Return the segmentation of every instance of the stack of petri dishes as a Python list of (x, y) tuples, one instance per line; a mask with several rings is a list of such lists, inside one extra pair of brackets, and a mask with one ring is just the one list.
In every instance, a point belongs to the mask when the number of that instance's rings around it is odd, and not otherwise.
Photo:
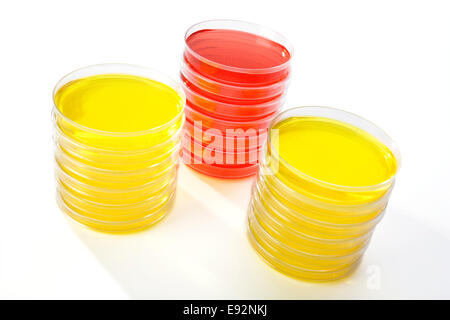
[(317, 281), (338, 279), (348, 274), (357, 267), (368, 245), (375, 227), (383, 217), (399, 166), (400, 156), (397, 148), (387, 134), (373, 124), (353, 114), (327, 107), (301, 107), (288, 110), (278, 115), (270, 125), (269, 136), (263, 152), (257, 181), (254, 186), (248, 212), (248, 233), (251, 244), (264, 261), (280, 272), (297, 278)]
[(57, 192), (57, 201), (62, 210), (75, 220), (92, 228), (108, 232), (122, 232), (135, 230), (150, 226), (163, 218), (169, 210), (175, 195), (181, 138), (184, 115), (185, 96), (180, 85), (160, 73), (144, 68), (130, 65), (114, 64), (106, 64), (83, 68), (69, 74), (59, 81), (54, 90), (54, 106), (52, 115), (54, 128)]
[(187, 31), (185, 38), (185, 47), (180, 74), (187, 101), (185, 111), (186, 116), (185, 131), (183, 137), (183, 159), (188, 166), (207, 175), (224, 178), (241, 178), (257, 173), (259, 152), (266, 139), (268, 125), (283, 104), (289, 83), (292, 49), (286, 39), (274, 31), (258, 25), (240, 21), (224, 20), (215, 20), (200, 23), (193, 26)]

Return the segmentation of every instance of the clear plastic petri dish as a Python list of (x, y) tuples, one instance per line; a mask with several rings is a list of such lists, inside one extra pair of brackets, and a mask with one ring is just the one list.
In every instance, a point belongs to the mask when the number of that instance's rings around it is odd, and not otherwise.
[(105, 221), (116, 221), (120, 222), (126, 220), (133, 220), (147, 215), (162, 206), (172, 194), (175, 191), (176, 185), (172, 183), (162, 190), (153, 196), (149, 197), (143, 201), (137, 203), (115, 204), (108, 204), (96, 202), (80, 197), (70, 189), (61, 184), (57, 184), (57, 191), (62, 200), (75, 211), (84, 216)]
[(171, 161), (166, 161), (166, 163), (159, 164), (151, 168), (147, 171), (140, 170), (134, 173), (128, 172), (124, 173), (115, 171), (113, 172), (91, 168), (81, 165), (76, 166), (73, 162), (65, 159), (62, 162), (59, 156), (56, 160), (56, 167), (81, 183), (97, 187), (117, 190), (144, 187), (154, 181), (159, 180), (159, 178), (177, 170), (178, 166), (178, 158), (177, 162)]
[(186, 81), (183, 86), (188, 103), (194, 108), (210, 116), (220, 118), (227, 120), (245, 121), (249, 119), (255, 119), (262, 118), (270, 114), (273, 114), (279, 111), (285, 100), (285, 96), (283, 95), (274, 97), (273, 99), (262, 103), (257, 103), (257, 104), (249, 102), (241, 103), (227, 103), (215, 100), (204, 96), (195, 91), (191, 84)]
[(107, 231), (124, 231), (149, 225), (158, 220), (169, 206), (165, 204), (172, 198), (175, 190), (184, 115), (185, 95), (180, 85), (158, 72), (142, 67), (119, 64), (106, 64), (82, 68), (67, 75), (56, 85), (53, 96), (54, 100), (53, 117), (56, 167), (56, 176), (60, 204), (64, 211), (78, 221), (92, 227)]
[(163, 142), (156, 146), (146, 149), (134, 151), (127, 151), (107, 150), (98, 148), (83, 144), (75, 140), (68, 136), (55, 126), (53, 135), (56, 148), (79, 162), (99, 169), (125, 171), (135, 171), (141, 169), (145, 169), (159, 162), (163, 162), (167, 158), (176, 154), (180, 144), (180, 137), (182, 132), (182, 128), (170, 139)]
[(219, 82), (202, 75), (189, 66), (188, 62), (183, 62), (181, 66), (180, 77), (182, 81), (190, 84), (197, 93), (205, 97), (226, 103), (263, 103), (270, 99), (284, 94), (288, 89), (290, 82), (290, 76), (278, 82), (266, 85), (252, 86), (252, 87), (234, 84), (233, 85)]
[(251, 204), (253, 213), (265, 230), (280, 242), (284, 242), (293, 248), (313, 254), (332, 255), (347, 253), (351, 252), (367, 243), (373, 233), (373, 228), (362, 234), (356, 234), (350, 237), (344, 238), (330, 237), (325, 234), (318, 233), (304, 225), (300, 224), (300, 227), (296, 224), (286, 222), (282, 213), (277, 212), (275, 208), (269, 206), (257, 195), (252, 200)]
[[(187, 137), (185, 137), (185, 141), (183, 141), (183, 151), (191, 155), (190, 158), (200, 159), (203, 162), (208, 164), (229, 165), (237, 165), (258, 164), (259, 157), (260, 153), (259, 149), (239, 151), (234, 150), (234, 148), (230, 150), (222, 150), (218, 148), (210, 146), (205, 146), (201, 144), (201, 143)], [(186, 162), (187, 158), (182, 158)]]
[(355, 251), (348, 254), (334, 255), (327, 255), (311, 254), (294, 249), (277, 240), (264, 230), (257, 219), (250, 213), (248, 217), (249, 230), (255, 240), (272, 256), (278, 260), (290, 265), (300, 268), (319, 271), (329, 270), (338, 270), (344, 268), (353, 264), (361, 258), (367, 246), (360, 247)]
[(128, 219), (117, 221), (92, 218), (82, 212), (81, 213), (62, 200), (58, 194), (57, 197), (57, 202), (61, 210), (77, 222), (83, 225), (96, 230), (99, 231), (111, 233), (122, 233), (135, 232), (149, 227), (155, 224), (164, 218), (169, 213), (175, 197), (175, 191), (169, 199), (168, 199), (160, 206), (140, 217), (135, 219)]
[(273, 195), (293, 210), (304, 211), (310, 211), (312, 217), (316, 217), (317, 220), (329, 220), (330, 216), (336, 220), (331, 224), (347, 224), (362, 223), (371, 219), (386, 208), (392, 189), (392, 187), (381, 197), (372, 202), (355, 204), (332, 203), (325, 201), (321, 201), (321, 199), (311, 198), (304, 194), (290, 187), (281, 180), (267, 164), (265, 156), (261, 156), (261, 163), (259, 172), (260, 178), (264, 183), (267, 190), (270, 190)]
[(246, 85), (246, 86), (272, 84), (287, 78), (290, 71), (290, 62), (293, 51), (292, 47), (284, 37), (270, 29), (256, 24), (234, 20), (212, 20), (195, 24), (187, 30), (185, 37), (185, 44), (184, 59), (199, 73), (207, 77), (224, 83)]
[(291, 206), (282, 198), (275, 196), (275, 192), (266, 186), (260, 179), (255, 185), (254, 190), (253, 198), (258, 200), (270, 214), (273, 218), (278, 220), (284, 226), (302, 234), (306, 234), (313, 238), (335, 240), (342, 240), (353, 239), (364, 236), (372, 231), (384, 215), (384, 210), (380, 211), (376, 216), (369, 220), (363, 222), (343, 223), (331, 223), (326, 221), (314, 219), (315, 214), (311, 214), (309, 209), (299, 209)]
[[(267, 143), (266, 153), (264, 156), (267, 166), (271, 168), (277, 178), (296, 192), (319, 202), (348, 206), (365, 204), (375, 202), (390, 192), (395, 180), (395, 176), (400, 166), (400, 155), (397, 147), (390, 137), (383, 131), (372, 123), (354, 114), (337, 109), (326, 107), (298, 107), (283, 112), (276, 116), (271, 123)], [(309, 175), (301, 171), (290, 164), (278, 154), (277, 149), (274, 144), (279, 134), (275, 135), (276, 131), (271, 130), (281, 123), (290, 119), (322, 119), (354, 128), (376, 140), (379, 144), (384, 146), (389, 151), (396, 168), (389, 168), (390, 176), (385, 180), (374, 185), (354, 186), (340, 185), (322, 180)]]
[(130, 157), (128, 159), (122, 155), (113, 158), (110, 154), (100, 154), (87, 149), (83, 152), (79, 150), (74, 150), (60, 144), (55, 144), (54, 152), (55, 158), (62, 166), (76, 172), (82, 173), (88, 176), (98, 176), (98, 179), (113, 181), (121, 178), (125, 179), (136, 179), (154, 176), (162, 169), (178, 162), (178, 152), (180, 147), (181, 141), (180, 141), (170, 149), (156, 155), (154, 157), (141, 155), (136, 158)]
[(125, 205), (136, 204), (147, 200), (149, 197), (153, 197), (162, 192), (177, 181), (177, 171), (175, 167), (172, 170), (150, 182), (136, 187), (122, 188), (105, 188), (100, 186), (87, 184), (79, 181), (56, 166), (55, 170), (56, 182), (68, 189), (73, 194), (80, 198), (93, 202), (101, 203), (107, 205)]
[(236, 179), (245, 178), (253, 175), (257, 172), (258, 168), (258, 164), (234, 164), (236, 165), (228, 164), (222, 164), (224, 165), (217, 164), (213, 164), (205, 163), (202, 159), (198, 159), (189, 150), (182, 150), (182, 155), (185, 165), (193, 169), (194, 170), (206, 175), (218, 178), (227, 179)]
[(183, 140), (187, 137), (206, 146), (213, 144), (217, 147), (221, 145), (223, 150), (229, 151), (234, 149), (237, 152), (254, 150), (262, 147), (267, 139), (267, 130), (258, 130), (255, 135), (253, 131), (236, 130), (231, 134), (223, 134), (223, 131), (215, 128), (210, 128), (201, 123), (200, 127), (197, 122), (197, 126), (188, 119), (187, 119), (184, 125), (184, 133)]
[(382, 198), (370, 203), (354, 205), (345, 205), (331, 204), (327, 202), (322, 202), (316, 199), (312, 199), (291, 189), (273, 174), (267, 175), (262, 173), (265, 167), (264, 162), (264, 156), (260, 157), (260, 181), (264, 188), (261, 188), (267, 197), (267, 201), (282, 203), (289, 211), (295, 212), (313, 221), (319, 222), (323, 224), (337, 226), (346, 226), (350, 230), (354, 230), (353, 226), (361, 226), (360, 231), (364, 230), (372, 224), (377, 222), (384, 211), (388, 203), (390, 192), (385, 194)]
[[(165, 141), (177, 132), (183, 123), (183, 111), (186, 99), (183, 90), (179, 84), (165, 75), (154, 70), (138, 66), (123, 64), (104, 64), (100, 65), (95, 65), (79, 69), (67, 75), (60, 80), (55, 87), (53, 94), (54, 104), (53, 112), (56, 125), (68, 136), (77, 141), (89, 146), (107, 150), (134, 151), (151, 147), (159, 144)], [(61, 104), (62, 98), (58, 96), (61, 90), (81, 80), (89, 79), (93, 77), (112, 76), (134, 77), (150, 81), (161, 86), (166, 90), (169, 87), (177, 98), (174, 101), (173, 111), (171, 115), (160, 119), (158, 122), (153, 123), (146, 129), (135, 131), (107, 130), (97, 127), (91, 127), (81, 124), (67, 116), (61, 108)], [(156, 104), (147, 106), (151, 109), (158, 110), (161, 106)], [(142, 114), (135, 114), (136, 119), (143, 116)], [(98, 81), (96, 77), (93, 81)], [(167, 121), (163, 120), (167, 117)]]
[(319, 270), (297, 267), (287, 263), (273, 256), (257, 241), (249, 227), (247, 234), (250, 242), (254, 249), (264, 262), (274, 269), (293, 278), (310, 281), (331, 281), (340, 279), (345, 277), (352, 273), (357, 268), (360, 263), (361, 259), (348, 266), (344, 266), (343, 268), (330, 270), (331, 269)]
[[(356, 267), (369, 243), (375, 227), (383, 217), (400, 163), (400, 155), (393, 141), (380, 129), (366, 120), (345, 111), (323, 107), (302, 107), (288, 110), (277, 115), (270, 125), (268, 139), (262, 153), (259, 175), (253, 191), (252, 198), (249, 208), (249, 236), (254, 247), (264, 260), (279, 271), (296, 277), (317, 280), (328, 280), (345, 275)], [(364, 170), (368, 162), (373, 169), (365, 176), (361, 177), (357, 172)], [(350, 155), (356, 157), (347, 161), (356, 164), (351, 166), (338, 161)], [(351, 152), (340, 155), (341, 151), (351, 147)], [(337, 183), (332, 180), (349, 181), (348, 184)], [(379, 181), (376, 183), (368, 183), (364, 181)]]
[(248, 134), (257, 135), (261, 131), (265, 131), (268, 127), (273, 118), (274, 118), (275, 114), (270, 114), (262, 118), (254, 119), (249, 119), (245, 121), (238, 121), (226, 120), (211, 116), (194, 109), (194, 107), (187, 103), (185, 109), (186, 120), (189, 120), (191, 123), (200, 122), (202, 127), (218, 129), (224, 134), (226, 134), (228, 130), (240, 131), (241, 130)]
[(184, 148), (193, 149), (193, 143), (201, 144), (204, 147), (213, 147), (214, 149), (226, 152), (233, 152), (237, 153), (242, 152), (251, 152), (257, 150), (260, 152), (265, 141), (262, 136), (258, 139), (242, 137), (243, 138), (229, 138), (213, 135), (207, 133), (201, 132), (197, 137), (193, 137), (190, 133), (186, 132), (182, 139), (182, 143)]

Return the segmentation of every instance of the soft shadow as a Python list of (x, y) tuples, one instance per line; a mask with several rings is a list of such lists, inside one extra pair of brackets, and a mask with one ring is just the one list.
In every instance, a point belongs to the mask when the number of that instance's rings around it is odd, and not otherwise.
[(256, 175), (248, 177), (236, 179), (222, 179), (208, 176), (201, 173), (184, 165), (182, 166), (185, 168), (181, 169), (188, 172), (185, 174), (192, 176), (206, 184), (221, 194), (226, 198), (234, 203), (239, 206), (246, 206), (249, 201), (251, 192), (251, 188), (256, 178)]
[[(239, 224), (229, 223), (225, 205), (225, 212), (218, 209), (212, 213), (208, 206), (192, 197), (189, 192), (180, 187), (174, 208), (168, 217), (155, 226), (147, 230), (133, 234), (118, 235), (99, 233), (73, 223), (73, 230), (115, 280), (131, 298), (142, 299), (186, 299), (269, 298), (273, 299), (284, 298), (290, 299), (311, 298), (311, 289), (323, 286), (319, 284), (300, 282), (280, 274), (263, 263), (248, 242), (245, 231), (245, 212), (243, 212)], [(326, 291), (320, 297), (327, 298)]]
[[(442, 279), (442, 275), (448, 275), (446, 268), (450, 265), (447, 243), (444, 238), (407, 217), (394, 209), (390, 209), (385, 219), (378, 228), (360, 267), (349, 277), (340, 281), (325, 283), (302, 282), (282, 275), (265, 264), (251, 247), (246, 234), (246, 203), (231, 201), (223, 195), (224, 190), (234, 190), (227, 183), (216, 183), (226, 187), (218, 191), (213, 180), (200, 178), (181, 169), (176, 201), (170, 215), (154, 227), (142, 232), (120, 236), (100, 233), (75, 225), (73, 229), (82, 241), (129, 296), (138, 299), (325, 299), (404, 298), (449, 296), (450, 278)], [(236, 194), (248, 192), (247, 202), (250, 190), (243, 190), (246, 186), (236, 187)]]
[(204, 207), (180, 188), (177, 192), (175, 204), (167, 217), (156, 225), (146, 230), (135, 233), (115, 235), (98, 232), (73, 224), (73, 229), (83, 242), (93, 253), (111, 275), (131, 298), (148, 298), (191, 297), (193, 293), (203, 291), (205, 281), (214, 284), (215, 279), (207, 279), (208, 270), (204, 270), (205, 266), (202, 262), (195, 259), (196, 251), (201, 249), (206, 237), (210, 235), (191, 232), (198, 227), (194, 224), (201, 223), (204, 212)]

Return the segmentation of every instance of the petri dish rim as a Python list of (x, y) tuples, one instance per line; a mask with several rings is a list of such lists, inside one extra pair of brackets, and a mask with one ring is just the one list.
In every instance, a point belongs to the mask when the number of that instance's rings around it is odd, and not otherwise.
[[(264, 248), (256, 239), (250, 228), (249, 224), (247, 222), (247, 232), (246, 232), (248, 240), (255, 250), (257, 255), (270, 267), (276, 271), (284, 275), (288, 276), (297, 280), (299, 279), (307, 281), (322, 283), (339, 280), (339, 279), (344, 277), (355, 268), (356, 268), (364, 256), (361, 257), (351, 265), (347, 267), (340, 270), (316, 270), (298, 267), (284, 262), (275, 257)], [(295, 276), (287, 273), (276, 268), (272, 262), (265, 257), (267, 256), (274, 261), (279, 264), (289, 268), (293, 269), (298, 272), (308, 273), (310, 275), (329, 275), (334, 274), (342, 270), (349, 270), (344, 274), (337, 278), (333, 277), (329, 279), (316, 279), (299, 276)], [(261, 255), (260, 249), (266, 255), (266, 256)]]
[[(273, 105), (277, 103), (281, 105), (286, 101), (287, 92), (283, 92), (283, 93), (272, 100), (267, 101), (259, 103), (236, 104), (232, 103), (222, 102), (202, 95), (196, 92), (192, 89), (186, 83), (182, 83), (181, 85), (183, 89), (191, 95), (196, 97), (198, 99), (202, 99), (208, 102), (208, 103), (220, 105), (227, 108), (233, 109), (244, 108), (242, 107), (249, 108), (253, 108), (256, 110), (259, 108)], [(192, 102), (189, 103), (192, 104)]]
[[(189, 80), (194, 77), (201, 80), (203, 82), (212, 84), (217, 87), (222, 87), (227, 88), (233, 90), (252, 91), (259, 90), (268, 90), (273, 88), (282, 87), (288, 87), (291, 81), (292, 74), (288, 74), (288, 77), (278, 82), (273, 83), (269, 84), (254, 86), (245, 86), (236, 84), (232, 84), (224, 83), (206, 77), (202, 75), (195, 70), (190, 67), (183, 58), (180, 69), (180, 73), (187, 79), (192, 83), (197, 86), (199, 85), (193, 80)], [(204, 91), (210, 91), (206, 89), (202, 88)]]
[(214, 128), (218, 129), (218, 123), (225, 129), (233, 129), (245, 129), (238, 126), (240, 125), (243, 126), (259, 126), (264, 123), (267, 123), (268, 126), (270, 126), (273, 117), (277, 115), (277, 112), (273, 112), (264, 116), (260, 118), (248, 120), (227, 120), (211, 116), (200, 111), (193, 107), (191, 102), (187, 102), (185, 108), (189, 112), (186, 115), (186, 121), (194, 122), (197, 121), (204, 121), (202, 120), (197, 120), (191, 119), (193, 118), (187, 115), (195, 115), (197, 118), (202, 117), (214, 123)]
[[(165, 147), (172, 144), (174, 145), (180, 143), (177, 142), (183, 131), (184, 119), (183, 119), (182, 125), (170, 138), (163, 142), (146, 149), (129, 151), (111, 150), (95, 147), (90, 146), (84, 143), (78, 141), (70, 137), (62, 131), (60, 127), (55, 123), (53, 128), (54, 130), (53, 139), (56, 145), (62, 145), (58, 142), (58, 138), (64, 140), (73, 147), (78, 148), (105, 155), (122, 156), (127, 156), (144, 155), (150, 151), (157, 150)], [(163, 156), (163, 154), (159, 156)]]
[[(209, 64), (215, 67), (234, 72), (253, 74), (259, 74), (275, 72), (283, 69), (289, 66), (290, 63), (294, 54), (293, 46), (291, 44), (284, 36), (270, 28), (259, 24), (239, 20), (227, 19), (217, 19), (215, 20), (208, 20), (200, 22), (190, 26), (187, 30), (184, 37), (185, 43), (186, 44), (185, 49), (196, 58)], [(193, 33), (206, 29), (220, 29), (241, 31), (254, 34), (273, 41), (285, 47), (289, 53), (290, 57), (287, 61), (279, 65), (267, 68), (243, 68), (230, 66), (219, 63), (206, 58), (200, 55), (196, 52), (188, 45), (187, 40)]]
[[(343, 224), (333, 223), (321, 221), (301, 214), (300, 218), (309, 223), (321, 227), (333, 228), (343, 230), (350, 228), (360, 228), (370, 226), (373, 228), (380, 222), (386, 213), (386, 206), (372, 219), (367, 221), (350, 224), (349, 223)], [(280, 201), (278, 199), (270, 189), (266, 189), (270, 194), (271, 199), (278, 205), (284, 209), (288, 212), (292, 211), (295, 216), (298, 217), (298, 213), (288, 207)], [(255, 185), (256, 194), (253, 195), (253, 197), (258, 197), (258, 200), (262, 200), (262, 196), (261, 187), (257, 181)], [(279, 210), (275, 208), (271, 205), (272, 209), (278, 213), (278, 215), (283, 215)]]
[[(302, 106), (288, 109), (276, 115), (271, 122), (269, 126), (268, 138), (266, 144), (266, 152), (270, 146), (271, 153), (275, 154), (279, 161), (285, 165), (290, 170), (300, 177), (333, 189), (342, 190), (353, 192), (363, 192), (377, 189), (387, 185), (393, 182), (401, 167), (401, 157), (399, 149), (397, 145), (387, 133), (372, 122), (351, 112), (336, 108), (323, 106)], [(335, 184), (313, 177), (305, 173), (294, 167), (281, 157), (273, 146), (271, 137), (273, 126), (280, 121), (295, 116), (319, 116), (343, 122), (357, 127), (365, 131), (379, 140), (392, 152), (395, 158), (397, 165), (396, 171), (390, 178), (375, 185), (361, 186), (350, 186)], [(347, 120), (341, 120), (336, 116), (345, 117)], [(352, 122), (352, 120), (360, 122), (359, 125)]]
[[(291, 252), (300, 256), (312, 258), (319, 260), (338, 260), (349, 257), (358, 255), (359, 254), (363, 255), (367, 249), (370, 243), (370, 238), (360, 247), (355, 251), (350, 253), (346, 253), (341, 255), (331, 255), (317, 254), (307, 253), (293, 248), (283, 243), (274, 237), (261, 225), (260, 221), (256, 217), (253, 212), (250, 212), (247, 217), (249, 227), (253, 229), (252, 235), (257, 234), (261, 238), (262, 238), (258, 231), (251, 227), (255, 224), (250, 222), (251, 220), (258, 225), (258, 227), (263, 234), (266, 242), (270, 243), (271, 247), (275, 243), (286, 250)], [(252, 211), (250, 208), (249, 211)]]
[[(294, 234), (300, 238), (307, 239), (308, 241), (325, 244), (326, 243), (329, 245), (338, 245), (360, 240), (366, 238), (366, 239), (371, 237), (375, 229), (376, 224), (372, 229), (365, 233), (354, 237), (345, 239), (341, 238), (321, 238), (309, 235), (299, 231), (295, 230), (288, 226), (282, 226), (292, 234)], [(261, 204), (260, 199), (260, 195), (258, 199), (252, 199), (250, 203), (254, 210), (259, 208), (262, 211), (266, 211), (262, 213), (269, 217), (273, 221), (278, 220), (271, 216), (264, 204)], [(275, 230), (271, 226), (270, 229)], [(272, 210), (277, 211), (277, 210), (272, 208)], [(277, 222), (279, 225), (281, 223)], [(318, 223), (315, 224), (318, 225)]]
[[(119, 194), (129, 192), (138, 192), (150, 186), (156, 185), (158, 184), (170, 175), (177, 176), (177, 164), (170, 167), (163, 172), (163, 174), (154, 176), (152, 181), (147, 182), (144, 184), (138, 186), (116, 189), (109, 188), (105, 187), (101, 187), (85, 183), (67, 173), (58, 162), (56, 162), (54, 172), (57, 179), (61, 180), (58, 176), (62, 176), (68, 181), (75, 182), (77, 185), (95, 192), (102, 192), (114, 194)], [(77, 174), (84, 177), (86, 176), (82, 174)], [(73, 170), (70, 171), (73, 172)]]
[[(298, 192), (296, 191), (290, 186), (284, 183), (281, 179), (276, 176), (270, 168), (268, 168), (264, 157), (262, 157), (261, 162), (259, 173), (260, 176), (264, 176), (264, 181), (267, 185), (267, 181), (266, 177), (268, 172), (271, 175), (271, 179), (276, 180), (278, 187), (283, 186), (281, 187), (285, 189), (280, 189), (280, 194), (287, 192), (290, 195), (298, 195)], [(383, 203), (387, 203), (387, 199), (389, 199), (391, 191), (392, 193), (394, 182), (387, 192), (381, 197), (377, 200), (370, 203), (374, 208)], [(362, 204), (352, 204), (346, 205), (338, 204), (339, 208), (344, 209), (350, 210), (360, 208)], [(363, 204), (364, 208), (368, 204)], [(273, 192), (270, 193), (274, 194)]]
[[(156, 211), (141, 218), (135, 219), (128, 221), (123, 221), (119, 222), (113, 221), (101, 220), (89, 217), (77, 212), (71, 208), (67, 206), (66, 202), (61, 198), (59, 194), (56, 194), (56, 200), (62, 211), (70, 216), (72, 214), (81, 219), (87, 220), (91, 223), (103, 224), (103, 226), (118, 226), (131, 224), (135, 223), (139, 223), (157, 215), (159, 213), (164, 212), (165, 209), (170, 208), (172, 202), (175, 198), (176, 189), (163, 205)], [(80, 222), (72, 218), (74, 220), (79, 223), (88, 228), (100, 230), (100, 228), (93, 227), (86, 224)], [(127, 232), (132, 230), (124, 229), (125, 230), (120, 230), (108, 231), (111, 232)], [(165, 211), (164, 216), (170, 213), (170, 209)], [(160, 220), (156, 220), (151, 223), (154, 224)], [(70, 213), (69, 215), (67, 212), (68, 210)], [(147, 226), (143, 226), (144, 228)]]
[[(169, 127), (174, 124), (182, 118), (184, 114), (184, 107), (186, 103), (186, 97), (182, 88), (179, 82), (164, 74), (153, 69), (137, 65), (120, 63), (105, 63), (86, 66), (75, 70), (67, 74), (60, 79), (55, 86), (52, 94), (53, 108), (52, 113), (63, 119), (71, 125), (81, 130), (103, 136), (120, 137), (132, 137), (141, 136), (161, 131)], [(181, 108), (175, 117), (168, 122), (159, 126), (145, 130), (128, 132), (115, 132), (102, 130), (88, 127), (80, 124), (64, 115), (59, 109), (55, 100), (55, 95), (61, 87), (71, 81), (94, 75), (111, 74), (116, 74), (135, 75), (160, 82), (172, 88), (181, 97)]]

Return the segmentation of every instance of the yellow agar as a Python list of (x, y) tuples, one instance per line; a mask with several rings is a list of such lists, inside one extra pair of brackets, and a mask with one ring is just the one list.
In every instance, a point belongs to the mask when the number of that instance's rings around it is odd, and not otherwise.
[(249, 229), (251, 242), (267, 263), (284, 273), (296, 277), (313, 280), (329, 280), (342, 277), (354, 269), (363, 253), (374, 227), (383, 214), (398, 166), (395, 156), (386, 145), (364, 130), (342, 122), (322, 117), (292, 117), (275, 124), (271, 133), (271, 139), (265, 161), (261, 165), (261, 174), (254, 188), (252, 202), (249, 208)]
[(272, 177), (267, 177), (275, 184), (277, 179), (301, 195), (305, 196), (306, 205), (316, 206), (317, 202), (339, 205), (358, 205), (375, 201), (385, 195), (390, 190), (392, 183), (391, 179), (397, 171), (397, 161), (391, 150), (384, 144), (366, 131), (346, 123), (326, 118), (316, 117), (292, 117), (275, 125), (272, 129), (278, 129), (278, 136), (271, 133), (271, 143), (268, 149), (268, 165), (276, 174)]
[(161, 82), (133, 75), (113, 74), (103, 74), (75, 80), (66, 84), (55, 93), (55, 102), (60, 112), (73, 121), (88, 128), (112, 132), (132, 132), (143, 131), (161, 126), (173, 120), (182, 110), (182, 98), (175, 90)]
[(274, 147), (286, 162), (301, 172), (313, 178), (329, 183), (341, 186), (350, 186), (359, 187), (376, 185), (389, 179), (395, 174), (397, 166), (393, 153), (380, 141), (365, 131), (354, 126), (330, 119), (317, 117), (292, 117), (277, 124), (272, 128), (279, 131), (279, 142)]
[(169, 208), (176, 182), (177, 156), (179, 141), (179, 134), (183, 121), (183, 99), (174, 89), (157, 81), (133, 75), (115, 74), (102, 74), (75, 80), (64, 85), (54, 95), (55, 105), (63, 116), (56, 114), (55, 118), (57, 147), (55, 153), (57, 164), (57, 178), (60, 203), (64, 210), (76, 220), (86, 225), (106, 231), (123, 231), (142, 228), (155, 222), (162, 218)]

